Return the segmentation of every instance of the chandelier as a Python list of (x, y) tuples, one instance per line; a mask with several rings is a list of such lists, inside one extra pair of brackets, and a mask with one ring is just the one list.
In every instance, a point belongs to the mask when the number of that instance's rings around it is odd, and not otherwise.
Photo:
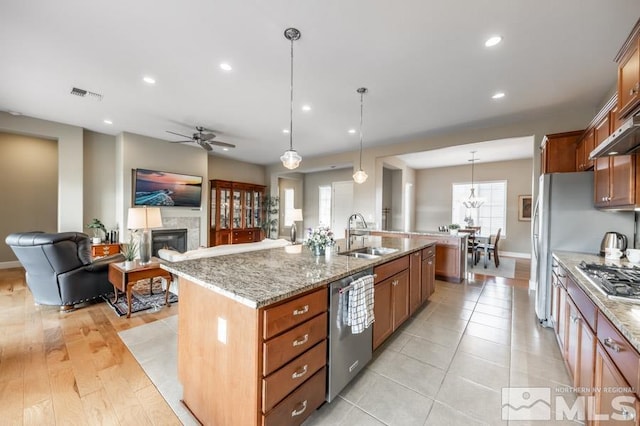
[(290, 145), (289, 150), (284, 153), (280, 158), (284, 166), (288, 169), (294, 169), (298, 167), (302, 159), (302, 158), (293, 148), (292, 140), (293, 142), (293, 41), (299, 39), (301, 35), (300, 31), (294, 28), (287, 28), (284, 33), (285, 38), (291, 41), (291, 62), (290, 85), (290, 127), (289, 131)]
[(356, 90), (360, 95), (360, 153), (359, 168), (357, 172), (353, 176), (354, 181), (359, 184), (364, 183), (369, 176), (362, 170), (362, 159), (363, 137), (363, 95), (369, 90), (363, 87)]
[(483, 205), (484, 201), (480, 198), (476, 197), (475, 193), (474, 182), (474, 164), (477, 159), (475, 159), (475, 153), (478, 151), (471, 151), (472, 155), (472, 159), (468, 160), (472, 163), (471, 184), (470, 195), (463, 203), (464, 206), (469, 209), (476, 209)]

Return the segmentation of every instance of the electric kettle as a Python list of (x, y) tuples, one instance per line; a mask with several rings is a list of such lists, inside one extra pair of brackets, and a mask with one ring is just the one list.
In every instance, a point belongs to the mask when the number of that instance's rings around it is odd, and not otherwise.
[(626, 235), (616, 232), (607, 232), (604, 236), (601, 243), (600, 251), (600, 255), (603, 256), (605, 255), (605, 250), (608, 248), (615, 248), (620, 249), (623, 253), (627, 248), (627, 239)]

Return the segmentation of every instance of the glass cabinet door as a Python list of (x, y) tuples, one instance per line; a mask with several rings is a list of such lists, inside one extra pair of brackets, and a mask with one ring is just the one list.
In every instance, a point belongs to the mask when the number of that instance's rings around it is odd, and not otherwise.
[(253, 202), (254, 212), (253, 210), (254, 218), (254, 227), (262, 227), (262, 193), (259, 191), (253, 191)]
[(247, 228), (252, 228), (256, 225), (254, 225), (252, 196), (251, 191), (245, 191), (244, 196), (244, 204), (245, 212), (244, 210), (245, 226)]
[(242, 215), (241, 192), (238, 190), (233, 190), (233, 204), (232, 209), (233, 209), (232, 213), (233, 229), (237, 229), (242, 227)]
[(229, 215), (230, 211), (230, 190), (224, 188), (220, 190), (220, 229), (228, 229), (230, 225)]
[(211, 208), (210, 212), (211, 220), (210, 227), (215, 229), (217, 220), (216, 216), (218, 203), (217, 205), (217, 191), (215, 188), (211, 188)]

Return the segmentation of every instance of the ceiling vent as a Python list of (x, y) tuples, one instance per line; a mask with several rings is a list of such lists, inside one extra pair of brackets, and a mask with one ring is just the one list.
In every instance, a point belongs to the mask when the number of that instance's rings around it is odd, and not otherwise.
[(95, 100), (100, 101), (103, 99), (103, 95), (75, 87), (73, 87), (70, 93), (73, 95), (81, 97), (89, 97), (94, 99)]

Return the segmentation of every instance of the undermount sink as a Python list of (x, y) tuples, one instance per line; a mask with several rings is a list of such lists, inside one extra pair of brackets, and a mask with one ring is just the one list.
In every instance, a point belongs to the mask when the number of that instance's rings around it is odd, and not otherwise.
[(358, 258), (369, 259), (374, 259), (384, 255), (390, 254), (398, 251), (398, 249), (383, 247), (362, 247), (364, 248), (355, 249), (345, 252), (338, 253), (342, 255)]

